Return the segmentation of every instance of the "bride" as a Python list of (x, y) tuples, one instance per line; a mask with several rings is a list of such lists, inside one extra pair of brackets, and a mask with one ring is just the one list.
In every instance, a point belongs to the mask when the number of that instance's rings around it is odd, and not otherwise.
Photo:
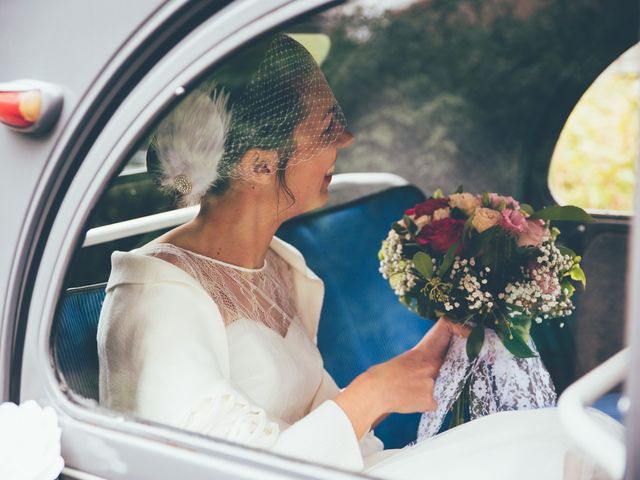
[(242, 83), (220, 71), (212, 81), (194, 90), (159, 125), (148, 153), (148, 167), (162, 188), (175, 194), (182, 204), (201, 202), (198, 217), (132, 252), (115, 252), (98, 330), (101, 405), (164, 424), (316, 462), (388, 478), (462, 478), (471, 474), (475, 479), (562, 478), (568, 444), (553, 409), (498, 413), (484, 417), (402, 450), (385, 450), (371, 429), (390, 412), (408, 413), (434, 410), (433, 385), (452, 336), (467, 334), (442, 318), (415, 347), (382, 364), (372, 366), (341, 391), (324, 368), (315, 340), (323, 295), (323, 283), (307, 267), (299, 252), (273, 235), (285, 220), (325, 204), (338, 152), (353, 141), (339, 105), (311, 54), (291, 37), (280, 34), (245, 57), (257, 61)]

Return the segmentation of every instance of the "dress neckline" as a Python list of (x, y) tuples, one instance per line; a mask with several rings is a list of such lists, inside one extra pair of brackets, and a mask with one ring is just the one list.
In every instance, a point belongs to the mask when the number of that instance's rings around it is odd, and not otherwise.
[(240, 266), (219, 260), (193, 251), (176, 245), (168, 242), (158, 242), (150, 245), (151, 247), (160, 245), (164, 246), (168, 246), (179, 250), (186, 253), (205, 260), (214, 263), (240, 271), (248, 273), (259, 273), (264, 272), (267, 266), (267, 259), (265, 258), (263, 265), (259, 268), (249, 268)]

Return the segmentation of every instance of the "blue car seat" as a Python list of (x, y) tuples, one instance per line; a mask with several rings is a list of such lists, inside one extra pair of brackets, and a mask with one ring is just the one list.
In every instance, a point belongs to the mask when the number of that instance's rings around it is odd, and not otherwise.
[(58, 371), (62, 376), (68, 387), (75, 393), (89, 399), (98, 400), (99, 369), (96, 334), (100, 312), (106, 293), (106, 283), (68, 289), (63, 297), (59, 315), (55, 328), (54, 355), (57, 361)]
[[(402, 217), (404, 210), (426, 199), (424, 195), (417, 187), (407, 185), (390, 189), (344, 204), (318, 212), (295, 218), (282, 225), (277, 235), (300, 250), (310, 268), (325, 282), (325, 295), (318, 335), (318, 345), (324, 359), (325, 366), (341, 388), (370, 366), (385, 361), (415, 345), (434, 322), (422, 319), (404, 307), (379, 272), (378, 250), (392, 223)], [(391, 415), (375, 429), (387, 448), (399, 448), (415, 440), (420, 414), (407, 415)]]
[[(327, 369), (342, 388), (370, 366), (388, 359), (413, 346), (434, 323), (421, 319), (401, 305), (389, 286), (379, 273), (377, 255), (381, 241), (393, 222), (402, 216), (405, 209), (423, 200), (425, 196), (412, 185), (394, 188), (335, 207), (293, 219), (282, 226), (278, 233), (280, 237), (296, 246), (304, 255), (308, 264), (324, 281), (326, 289), (318, 336), (318, 343)], [(105, 283), (91, 286), (69, 289), (64, 294), (55, 326), (53, 347), (57, 370), (70, 390), (88, 399), (98, 400), (98, 361), (96, 335), (100, 311), (105, 295)], [(391, 415), (376, 428), (376, 433), (384, 442), (387, 448), (402, 447), (415, 439), (420, 414), (407, 415)], [(616, 404), (619, 394), (614, 393), (601, 398), (594, 406), (620, 420)]]

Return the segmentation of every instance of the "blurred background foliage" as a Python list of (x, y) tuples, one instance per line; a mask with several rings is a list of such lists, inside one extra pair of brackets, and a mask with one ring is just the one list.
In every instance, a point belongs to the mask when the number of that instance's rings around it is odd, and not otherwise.
[[(536, 151), (540, 144), (554, 143), (570, 110), (587, 87), (606, 66), (638, 40), (638, 7), (635, 1), (554, 0), (500, 1), (426, 0), (414, 2), (388, 2), (390, 9), (383, 10), (384, 2), (376, 2), (375, 14), (371, 12), (373, 2), (365, 1), (334, 10), (319, 18), (317, 27), (332, 37), (332, 50), (323, 68), (345, 111), (358, 142), (339, 161), (339, 171), (393, 171), (415, 182), (428, 193), (441, 186), (447, 192), (462, 184), (470, 191), (494, 190), (527, 197), (525, 184), (533, 171), (539, 176), (547, 170), (550, 154)], [(583, 151), (567, 169), (574, 172), (595, 158)], [(599, 130), (602, 137), (612, 137), (618, 133), (606, 127)], [(637, 100), (628, 88), (627, 100)]]
[[(376, 171), (398, 173), (430, 194), (438, 187), (450, 192), (462, 184), (467, 191), (497, 191), (517, 197), (536, 206), (553, 201), (549, 193), (548, 166), (555, 148), (559, 170), (551, 185), (559, 201), (583, 204), (574, 194), (603, 198), (615, 208), (623, 208), (633, 186), (633, 148), (637, 137), (637, 113), (636, 81), (621, 77), (601, 89), (602, 101), (579, 115), (566, 134), (568, 146), (555, 147), (567, 118), (587, 89), (610, 64), (638, 41), (640, 2), (630, 0), (355, 0), (287, 26), (285, 32), (321, 32), (331, 37), (331, 51), (322, 66), (356, 136), (355, 145), (341, 152), (337, 172)], [(116, 177), (92, 212), (87, 229), (172, 209), (172, 200), (159, 192), (144, 170), (144, 151), (151, 132), (146, 132), (139, 149), (123, 169), (130, 172), (138, 169), (141, 173)], [(110, 267), (109, 256), (113, 250), (130, 250), (154, 237), (158, 232), (79, 250), (67, 280), (68, 287), (106, 281)], [(585, 146), (577, 138), (600, 139), (615, 148), (600, 156), (601, 146)], [(594, 118), (605, 108), (611, 110), (619, 104), (625, 113), (616, 113), (605, 124)], [(585, 173), (583, 183), (576, 183), (578, 171)], [(619, 129), (625, 130), (624, 141), (617, 137)]]

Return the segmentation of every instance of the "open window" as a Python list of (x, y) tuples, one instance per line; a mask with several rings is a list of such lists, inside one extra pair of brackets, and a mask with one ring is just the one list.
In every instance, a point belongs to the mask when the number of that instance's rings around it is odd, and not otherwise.
[[(429, 322), (401, 317), (408, 314), (377, 273), (376, 251), (390, 224), (402, 211), (439, 188), (451, 192), (461, 184), (469, 191), (494, 191), (537, 202), (525, 196), (546, 172), (529, 173), (531, 126), (547, 122), (545, 104), (556, 93), (548, 78), (560, 65), (577, 64), (593, 53), (588, 43), (570, 43), (562, 31), (610, 33), (631, 16), (624, 8), (602, 8), (601, 14), (612, 21), (584, 23), (596, 7), (584, 3), (571, 16), (560, 15), (564, 2), (456, 2), (381, 2), (355, 1), (304, 18), (305, 6), (270, 9), (256, 1), (251, 16), (240, 6), (232, 6), (205, 22), (160, 59), (100, 131), (70, 184), (52, 228), (35, 289), (39, 305), (30, 313), (34, 326), (26, 352), (52, 363), (25, 382), (25, 396), (50, 396), (65, 416), (69, 455), (75, 465), (90, 468), (97, 455), (84, 457), (83, 440), (93, 434), (124, 459), (113, 468), (130, 469), (142, 477), (148, 472), (134, 457), (141, 454), (148, 460), (203, 475), (223, 474), (243, 463), (247, 478), (258, 478), (264, 470), (329, 477), (328, 470), (170, 428), (99, 406), (96, 329), (110, 268), (110, 253), (138, 248), (161, 233), (195, 216), (198, 207), (176, 210), (171, 198), (159, 192), (146, 170), (145, 155), (155, 125), (179, 102), (180, 96), (223, 65), (266, 32), (320, 33), (330, 38), (330, 51), (322, 66), (355, 135), (356, 143), (340, 157), (333, 205), (290, 222), (278, 233), (305, 253), (308, 265), (326, 281), (329, 295), (317, 339), (328, 369), (341, 388), (347, 385), (358, 372), (413, 345), (429, 327)], [(560, 390), (575, 378), (575, 349), (570, 349), (572, 329), (538, 331), (540, 352)], [(388, 447), (401, 447), (412, 441), (420, 415), (390, 418), (379, 430)], [(329, 319), (373, 319), (370, 305), (388, 302), (374, 314), (386, 317), (376, 332), (368, 331), (361, 324), (331, 324)], [(342, 284), (353, 286), (342, 294), (354, 301), (345, 309), (338, 294)], [(330, 244), (347, 256), (331, 260), (324, 247)], [(573, 236), (573, 247), (581, 253), (589, 246)], [(366, 289), (354, 287), (363, 277), (372, 283)], [(594, 53), (607, 58), (618, 45)], [(637, 32), (636, 26), (623, 23), (624, 31)], [(31, 362), (26, 368), (33, 374), (40, 366)], [(366, 352), (354, 360), (353, 352)]]
[(636, 44), (619, 57), (604, 70), (586, 91), (571, 113), (561, 133), (552, 158), (549, 175), (550, 189), (559, 204), (574, 204), (591, 210), (619, 214), (629, 214), (632, 210), (636, 178), (636, 165), (639, 153), (638, 140), (640, 133), (640, 45)]

